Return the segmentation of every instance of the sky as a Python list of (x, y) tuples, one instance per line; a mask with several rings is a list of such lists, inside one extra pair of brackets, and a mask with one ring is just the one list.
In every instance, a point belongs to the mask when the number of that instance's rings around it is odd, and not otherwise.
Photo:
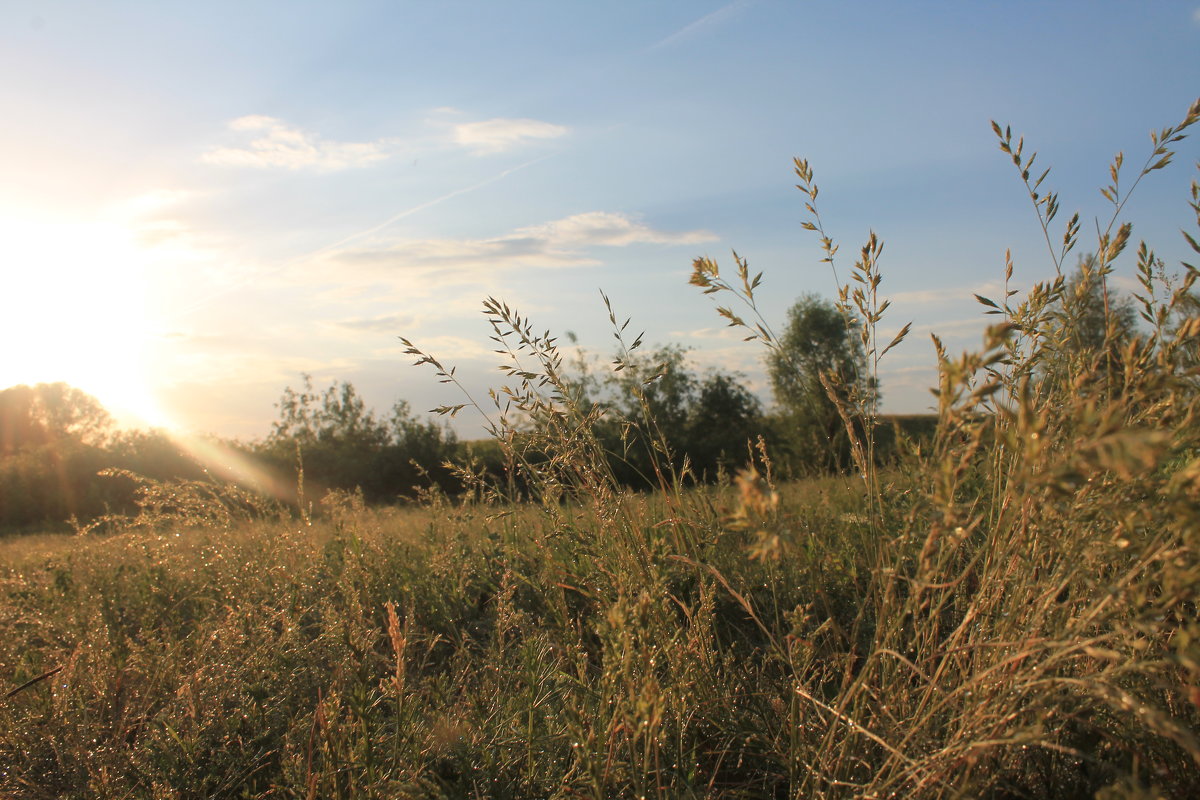
[[(5, 0), (0, 8), (0, 232), (0, 387), (62, 380), (90, 392), (124, 422), (249, 439), (267, 434), (284, 387), (350, 381), (380, 413), (402, 398), (418, 411), (463, 401), (457, 389), (412, 366), (399, 336), (445, 361), (477, 398), (502, 381), (481, 302), (493, 295), (519, 310), (539, 331), (568, 332), (602, 365), (615, 346), (601, 290), (647, 344), (683, 344), (696, 370), (733, 370), (769, 404), (761, 347), (722, 325), (709, 298), (687, 283), (694, 257), (709, 256), (731, 269), (734, 249), (763, 275), (762, 314), (776, 328), (800, 294), (836, 295), (837, 285), (810, 231), (791, 160), (805, 157), (814, 169), (825, 230), (841, 245), (838, 267), (843, 280), (871, 230), (884, 240), (881, 292), (894, 301), (879, 329), (883, 339), (911, 320), (914, 331), (880, 365), (885, 411), (916, 414), (932, 407), (936, 370), (931, 331), (953, 351), (978, 347), (988, 321), (972, 294), (1001, 295), (1006, 249), (1012, 249), (1017, 290), (1054, 275), (1030, 200), (989, 124), (1010, 125), (1052, 170), (1045, 185), (1059, 192), (1063, 218), (1078, 209), (1087, 235), (1112, 214), (1101, 194), (1113, 155), (1124, 151), (1129, 181), (1150, 152), (1149, 131), (1179, 122), (1200, 92), (1200, 2), (785, 2), (774, 0), (631, 2), (72, 2)], [(1188, 254), (1179, 229), (1196, 230), (1187, 195), (1200, 153), (1200, 130), (1180, 144), (1175, 164), (1141, 182), (1124, 215), (1172, 269)], [(454, 424), (468, 439), (483, 434), (479, 419), (463, 414)], [(1132, 252), (1118, 262), (1118, 283), (1131, 286)]]

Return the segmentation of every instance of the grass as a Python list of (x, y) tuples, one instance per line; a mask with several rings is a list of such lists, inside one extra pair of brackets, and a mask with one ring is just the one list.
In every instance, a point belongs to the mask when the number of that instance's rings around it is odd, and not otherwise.
[[(756, 661), (763, 633), (745, 628), (745, 614), (706, 571), (667, 557), (671, 529), (656, 497), (629, 497), (624, 515), (646, 539), (645, 586), (631, 568), (615, 573), (612, 523), (583, 508), (568, 509), (569, 533), (534, 508), (370, 510), (348, 503), (312, 527), (276, 522), (159, 533), (139, 531), (102, 540), (61, 537), (5, 542), (2, 665), (18, 684), (61, 666), (62, 671), (9, 697), (0, 708), (4, 791), (30, 797), (151, 795), (174, 792), (179, 796), (469, 796), (550, 796), (573, 785), (601, 797), (619, 785), (653, 783), (690, 770), (700, 796), (707, 779), (696, 774), (741, 748), (726, 717), (761, 713), (754, 672), (739, 669), (738, 639), (747, 664)], [(695, 493), (688, 501), (688, 525), (707, 519), (702, 536), (713, 555), (733, 561), (729, 576), (763, 583), (774, 568), (744, 559), (740, 539), (727, 542), (709, 497)], [(814, 494), (821, 517), (835, 522), (855, 504), (833, 480)], [(703, 735), (677, 728), (673, 718), (696, 702), (712, 706), (686, 709), (689, 717), (716, 715)], [(726, 671), (736, 672), (748, 707), (724, 710)], [(671, 704), (670, 742), (660, 708), (652, 731), (641, 718), (666, 702)], [(691, 594), (708, 598), (691, 609), (670, 600)], [(734, 650), (721, 654), (708, 638), (720, 632)], [(794, 591), (773, 587), (773, 600), (786, 605)], [(578, 536), (591, 541), (592, 561), (582, 560)], [(708, 615), (703, 631), (688, 615)], [(739, 774), (754, 772), (743, 756)]]
[[(356, 495), (334, 495), (318, 515), (298, 521), (221, 506), (223, 514), (137, 519), (113, 533), (0, 541), (0, 674), (12, 689), (0, 702), (0, 793), (12, 797), (499, 798), (1135, 798), (1188, 797), (1200, 783), (1200, 435), (1196, 348), (1200, 322), (1188, 304), (1195, 270), (1168, 286), (1161, 265), (1146, 247), (1137, 253), (1148, 331), (1090, 352), (1064, 347), (1073, 301), (1061, 277), (1033, 288), (1023, 301), (980, 299), (999, 319), (983, 352), (940, 358), (938, 429), (932, 441), (887, 466), (874, 459), (872, 393), (837, 392), (859, 472), (778, 485), (761, 450), (749, 468), (714, 490), (696, 489), (663, 450), (651, 418), (630, 426), (630, 447), (647, 446), (660, 492), (643, 496), (619, 488), (593, 430), (598, 409), (577, 403), (554, 342), (502, 303), (487, 302), (498, 343), (508, 351), (510, 388), (496, 394), (492, 423), (524, 502), (510, 503), (501, 486), (477, 491), (469, 503), (438, 497), (408, 509), (367, 509)], [(882, 244), (873, 234), (852, 273), (866, 289), (841, 293), (846, 315), (861, 315), (872, 370), (887, 351), (873, 333), (888, 304), (874, 293)], [(1127, 198), (1113, 171), (1114, 221), (1096, 244), (1095, 277), (1104, 282), (1132, 233), (1117, 219)], [(1051, 242), (1058, 198), (1043, 193), (1012, 134), (998, 128)], [(1197, 105), (1181, 125), (1157, 133), (1143, 175), (1155, 170), (1200, 112)], [(1059, 272), (1080, 226), (1072, 219), (1053, 258)], [(708, 260), (699, 276), (721, 291), (738, 292)], [(752, 310), (756, 280), (739, 258), (742, 296)], [(811, 205), (817, 194), (808, 164), (796, 162)], [(454, 372), (412, 346), (412, 352), (451, 382)], [(811, 208), (828, 259), (837, 253)], [(1200, 187), (1190, 199), (1200, 221)]]

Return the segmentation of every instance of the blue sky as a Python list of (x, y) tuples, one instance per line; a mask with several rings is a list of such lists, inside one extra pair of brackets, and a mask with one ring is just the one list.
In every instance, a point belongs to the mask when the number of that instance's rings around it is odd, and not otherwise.
[[(901, 413), (925, 410), (935, 373), (931, 329), (956, 350), (976, 346), (986, 321), (971, 293), (998, 294), (1006, 247), (1013, 251), (1018, 289), (1053, 273), (1029, 200), (989, 128), (991, 118), (1021, 131), (1048, 167), (1066, 215), (1078, 208), (1088, 229), (1107, 205), (1097, 192), (1118, 149), (1133, 171), (1149, 151), (1148, 130), (1176, 123), (1200, 92), (1200, 3), (607, 2), (76, 3), (8, 1), (0, 10), (0, 262), (5, 287), (0, 385), (66, 379), (129, 418), (242, 437), (266, 434), (281, 390), (308, 371), (318, 384), (349, 379), (381, 410), (402, 397), (421, 410), (460, 399), (404, 358), (397, 336), (406, 336), (446, 360), (479, 393), (498, 376), (479, 307), (488, 294), (503, 298), (549, 331), (574, 331), (588, 351), (607, 356), (611, 340), (600, 289), (651, 343), (682, 342), (698, 368), (736, 369), (769, 401), (759, 350), (723, 328), (708, 300), (687, 284), (692, 258), (706, 254), (729, 266), (733, 248), (765, 273), (765, 312), (776, 325), (798, 294), (837, 292), (814, 238), (800, 228), (804, 209), (790, 168), (793, 156), (807, 157), (815, 170), (826, 227), (842, 246), (842, 275), (870, 229), (886, 240), (883, 290), (895, 299), (885, 329), (913, 321), (914, 333), (883, 364), (884, 407)], [(1173, 266), (1186, 254), (1178, 229), (1195, 225), (1185, 202), (1200, 151), (1196, 135), (1182, 143), (1176, 164), (1144, 181), (1127, 210), (1136, 230)]]

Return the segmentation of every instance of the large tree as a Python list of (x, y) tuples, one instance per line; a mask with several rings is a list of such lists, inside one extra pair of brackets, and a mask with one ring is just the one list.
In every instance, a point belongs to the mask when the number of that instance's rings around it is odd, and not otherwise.
[(103, 488), (96, 479), (96, 472), (111, 463), (103, 448), (109, 440), (111, 418), (97, 400), (82, 390), (60, 383), (14, 386), (0, 392), (0, 527), (14, 527), (61, 522), (72, 515), (85, 516), (102, 511), (108, 499), (102, 495)]
[(779, 338), (777, 347), (770, 350), (767, 359), (768, 372), (776, 400), (781, 406), (799, 413), (820, 413), (831, 405), (825, 385), (847, 394), (855, 390), (863, 393), (874, 391), (868, 376), (864, 349), (857, 329), (833, 303), (814, 294), (805, 294), (789, 309), (785, 328)]
[(32, 385), (19, 385), (0, 391), (0, 453), (51, 444), (64, 440), (73, 440), (92, 445), (99, 445), (104, 441), (112, 426), (112, 418), (94, 397), (63, 382)]
[(786, 418), (787, 438), (792, 440), (799, 461), (812, 466), (844, 466), (847, 454), (843, 424), (833, 395), (853, 407), (856, 399), (878, 398), (878, 391), (869, 375), (864, 348), (857, 326), (832, 302), (812, 294), (805, 294), (789, 309), (785, 327), (767, 356), (767, 369), (776, 401)]

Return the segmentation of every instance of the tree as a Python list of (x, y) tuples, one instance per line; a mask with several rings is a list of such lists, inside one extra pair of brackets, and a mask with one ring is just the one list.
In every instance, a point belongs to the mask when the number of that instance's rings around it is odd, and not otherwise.
[(607, 374), (606, 382), (616, 408), (629, 420), (641, 421), (647, 416), (668, 436), (682, 431), (690, 409), (694, 402), (698, 383), (696, 376), (687, 368), (685, 348), (671, 343), (641, 355), (626, 357), (624, 369)]
[(281, 418), (273, 424), (270, 438), (299, 443), (306, 446), (324, 442), (345, 442), (367, 446), (384, 443), (388, 438), (387, 428), (366, 407), (353, 385), (347, 382), (333, 384), (319, 394), (313, 388), (311, 375), (303, 374), (303, 388), (297, 392), (290, 387), (286, 388), (277, 406)]
[(448, 465), (457, 455), (457, 438), (452, 430), (430, 419), (420, 421), (413, 415), (410, 404), (402, 399), (393, 404), (388, 421), (389, 442), (381, 454), (379, 472), (385, 492), (394, 497), (399, 494), (408, 494), (431, 482), (442, 489), (457, 490), (461, 486)]
[(264, 445), (264, 453), (280, 466), (295, 465), (298, 457), (303, 465), (305, 482), (318, 490), (332, 488), (353, 489), (357, 486), (373, 497), (378, 495), (379, 471), (376, 467), (382, 451), (389, 442), (388, 430), (365, 405), (352, 384), (335, 382), (320, 393), (314, 389), (310, 375), (304, 374), (302, 388), (298, 391), (287, 386), (277, 406), (280, 415)]
[(1046, 377), (1072, 381), (1082, 372), (1089, 372), (1106, 381), (1114, 378), (1124, 369), (1124, 348), (1136, 332), (1138, 315), (1132, 297), (1117, 292), (1105, 282), (1093, 255), (1081, 256), (1074, 272), (1067, 278), (1058, 301), (1052, 311), (1053, 316), (1049, 337), (1053, 353), (1047, 361)]
[(0, 392), (0, 526), (13, 527), (60, 522), (73, 515), (85, 516), (100, 512), (105, 505), (95, 474), (107, 464), (104, 448), (112, 422), (110, 416), (95, 398), (65, 383), (15, 386)]
[(838, 408), (825, 387), (832, 389), (840, 400), (850, 402), (854, 397), (878, 399), (878, 389), (869, 374), (864, 348), (857, 329), (833, 303), (813, 294), (805, 294), (789, 309), (785, 328), (766, 358), (768, 373), (776, 401), (784, 414), (795, 457), (804, 465), (841, 468), (847, 464), (848, 446)]
[(44, 383), (33, 386), (19, 385), (0, 391), (0, 453), (8, 453), (30, 447), (36, 447), (69, 439), (91, 445), (102, 444), (112, 425), (112, 418), (96, 399), (85, 392), (62, 382)]
[(608, 457), (613, 476), (622, 484), (639, 487), (658, 486), (658, 471), (667, 466), (678, 473), (687, 459), (693, 478), (714, 479), (720, 468), (733, 469), (745, 462), (747, 443), (761, 433), (762, 411), (758, 398), (734, 375), (715, 370), (701, 376), (687, 364), (687, 350), (676, 343), (641, 351), (614, 354), (616, 369), (597, 375), (585, 354), (577, 356), (568, 389), (572, 402), (587, 410), (595, 404), (607, 411), (592, 428)]
[(701, 383), (687, 421), (686, 449), (695, 470), (700, 473), (714, 474), (719, 468), (731, 469), (742, 465), (747, 461), (747, 445), (762, 433), (762, 407), (757, 397), (733, 376), (722, 372), (710, 373)]
[[(1179, 295), (1167, 332), (1171, 336), (1177, 338), (1183, 326), (1190, 320), (1200, 316), (1200, 295), (1192, 290), (1184, 290)], [(1200, 364), (1200, 345), (1195, 338), (1188, 337), (1181, 340), (1174, 359), (1180, 373), (1190, 373), (1190, 380), (1195, 384), (1197, 379), (1196, 369)]]
[[(685, 348), (673, 344), (663, 346), (630, 361), (625, 369), (610, 374), (608, 382), (614, 397), (614, 403), (623, 418), (645, 432), (647, 441), (660, 436), (674, 458), (674, 467), (681, 467), (685, 456), (697, 477), (714, 477), (719, 467), (734, 467), (745, 463), (747, 442), (761, 432), (761, 402), (733, 375), (716, 370), (702, 376), (688, 367)], [(646, 475), (650, 474), (647, 464), (640, 467)], [(647, 419), (652, 420), (652, 426), (647, 429)]]
[(793, 411), (815, 412), (828, 407), (828, 395), (822, 382), (823, 374), (832, 387), (844, 387), (847, 391), (856, 386), (863, 392), (872, 392), (862, 343), (855, 326), (848, 323), (843, 313), (831, 302), (812, 294), (805, 294), (789, 309), (787, 323), (775, 349), (771, 350), (767, 357), (768, 372), (777, 403)]
[(300, 391), (287, 387), (277, 405), (280, 415), (267, 439), (258, 448), (261, 455), (281, 468), (296, 467), (298, 454), (302, 461), (306, 484), (319, 494), (322, 489), (361, 489), (369, 501), (391, 501), (403, 494), (411, 494), (415, 485), (432, 480), (447, 488), (455, 482), (441, 464), (454, 455), (456, 440), (452, 432), (431, 422), (423, 423), (414, 419), (406, 402), (395, 403), (389, 421), (382, 421), (370, 410), (350, 382), (335, 383), (320, 392), (313, 388), (311, 376), (305, 374)]

